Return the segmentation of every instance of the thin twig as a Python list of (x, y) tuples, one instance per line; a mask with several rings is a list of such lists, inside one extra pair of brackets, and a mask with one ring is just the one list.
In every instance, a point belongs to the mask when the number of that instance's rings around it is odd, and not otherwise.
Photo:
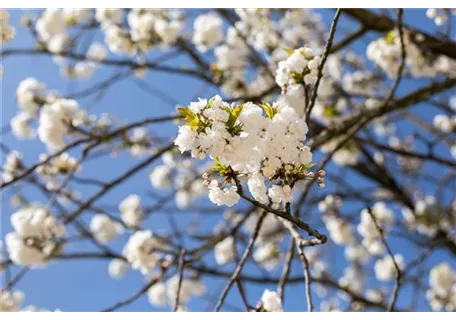
[(244, 265), (247, 261), (254, 246), (256, 240), (259, 234), (263, 221), (266, 216), (266, 212), (263, 212), (259, 218), (252, 236), (246, 249), (245, 250), (243, 255), (235, 270), (230, 279), (227, 285), (223, 291), (219, 299), (215, 308), (215, 311), (218, 312), (222, 306), (227, 295), (232, 286), (240, 274)]
[(285, 262), (281, 276), (278, 284), (277, 291), (278, 294), (282, 302), (284, 299), (285, 286), (288, 280), (289, 275), (291, 271), (291, 267), (294, 256), (295, 242), (293, 238), (291, 238), (290, 243), (289, 249), (286, 256), (285, 261)]
[(388, 311), (390, 312), (394, 310), (394, 308), (398, 295), (400, 287), (401, 281), (401, 271), (396, 261), (393, 253), (391, 249), (386, 241), (382, 228), (379, 225), (375, 216), (372, 211), (372, 208), (368, 207), (367, 210), (371, 217), (374, 223), (376, 228), (380, 235), (382, 243), (386, 248), (389, 255), (393, 262), (396, 271), (395, 286), (393, 292), (391, 301), (389, 305), (388, 306)]
[(101, 311), (104, 312), (111, 312), (116, 310), (127, 305), (131, 304), (143, 295), (154, 285), (160, 281), (161, 277), (157, 277), (149, 281), (145, 286), (128, 298), (117, 303)]
[(178, 274), (179, 278), (177, 290), (176, 294), (175, 303), (173, 308), (173, 312), (175, 312), (178, 310), (180, 297), (181, 288), (183, 280), (183, 275), (185, 256), (186, 251), (184, 247), (180, 253), (179, 257)]
[(279, 219), (288, 230), (292, 236), (295, 242), (299, 257), (303, 265), (305, 282), (306, 296), (307, 304), (308, 308), (308, 312), (313, 312), (313, 307), (311, 291), (311, 283), (309, 263), (307, 258), (304, 252), (304, 247), (309, 244), (310, 240), (304, 240), (294, 226), (287, 221), (283, 220), (284, 219)]
[(323, 76), (323, 69), (327, 59), (330, 53), (330, 51), (333, 41), (336, 29), (337, 24), (341, 13), (340, 7), (336, 12), (332, 22), (329, 35), (327, 41), (325, 49), (322, 60), (319, 66), (318, 71), (317, 79), (315, 83), (313, 93), (309, 104), (306, 111), (307, 117), (310, 120), (310, 115), (316, 101), (318, 93), (318, 88), (321, 80)]
[(30, 269), (28, 267), (24, 267), (9, 281), (8, 282), (5, 287), (2, 291), (8, 291), (12, 289), (26, 274)]
[(391, 90), (383, 105), (383, 107), (387, 107), (394, 96), (397, 90), (399, 85), (402, 78), (406, 60), (406, 53), (404, 39), (404, 35), (402, 23), (403, 15), (403, 9), (397, 9), (397, 26), (399, 34), (401, 51), (401, 60), (397, 73), (395, 81)]
[(251, 307), (249, 306), (245, 291), (245, 290), (240, 279), (238, 277), (236, 280), (237, 287), (244, 305), (246, 309), (246, 311), (250, 311)]
[(310, 272), (309, 263), (307, 258), (304, 252), (303, 246), (301, 246), (303, 245), (297, 246), (299, 256), (304, 266), (304, 274), (305, 280), (306, 296), (308, 309), (308, 313), (313, 311), (313, 307), (311, 291), (311, 283)]

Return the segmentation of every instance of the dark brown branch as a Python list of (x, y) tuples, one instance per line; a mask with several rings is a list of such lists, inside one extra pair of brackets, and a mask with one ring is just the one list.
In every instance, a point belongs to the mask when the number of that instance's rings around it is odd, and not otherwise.
[[(379, 15), (368, 10), (364, 9), (343, 9), (344, 13), (357, 20), (365, 27), (371, 30), (381, 32), (387, 32), (395, 28), (396, 24), (393, 20), (383, 15)], [(421, 49), (428, 50), (436, 54), (442, 54), (456, 60), (456, 43), (451, 41), (440, 40), (424, 32), (415, 29), (407, 25), (404, 25), (405, 28), (411, 31), (413, 38), (417, 35), (422, 35), (424, 40), (417, 43)]]
[(338, 51), (342, 49), (350, 44), (357, 39), (364, 35), (368, 30), (366, 27), (362, 26), (359, 29), (354, 32), (350, 34), (345, 38), (339, 42), (333, 45), (331, 49), (330, 48), (330, 53), (333, 53)]
[(238, 190), (239, 195), (243, 198), (256, 206), (261, 208), (273, 214), (290, 222), (295, 225), (301, 229), (305, 230), (309, 235), (313, 236), (318, 239), (322, 243), (326, 243), (327, 237), (311, 227), (306, 223), (291, 215), (279, 210), (274, 209), (267, 205), (263, 204), (256, 200), (250, 197), (243, 192), (242, 186), (237, 178), (238, 177), (234, 177)]
[(345, 132), (350, 128), (357, 124), (361, 123), (360, 128), (361, 128), (370, 121), (393, 111), (404, 109), (421, 101), (427, 100), (431, 96), (452, 88), (456, 85), (456, 78), (450, 78), (445, 81), (434, 83), (410, 93), (403, 97), (396, 100), (392, 101), (386, 106), (382, 108), (378, 108), (371, 110), (366, 110), (356, 113), (351, 116), (340, 121), (336, 126), (325, 129), (316, 136), (310, 139), (308, 145), (313, 149), (318, 147), (330, 140), (333, 137), (343, 132)]

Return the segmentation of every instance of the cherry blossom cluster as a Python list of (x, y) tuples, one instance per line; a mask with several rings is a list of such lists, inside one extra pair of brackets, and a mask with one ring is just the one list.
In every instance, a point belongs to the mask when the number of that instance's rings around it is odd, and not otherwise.
[(39, 138), (46, 146), (51, 151), (56, 151), (66, 146), (65, 140), (65, 136), (70, 132), (69, 125), (72, 125), (76, 127), (80, 125), (86, 121), (86, 115), (84, 110), (80, 108), (77, 102), (71, 99), (56, 99), (56, 100), (43, 105), (40, 111), (38, 133)]
[(419, 196), (414, 204), (414, 211), (407, 207), (402, 208), (402, 214), (409, 230), (415, 230), (419, 233), (431, 237), (435, 236), (439, 230), (447, 232), (451, 231), (451, 220), (454, 219), (456, 213), (453, 209), (450, 213), (446, 213), (444, 208), (440, 207), (434, 196), (426, 196)]
[(2, 45), (7, 42), (12, 40), (15, 36), (16, 31), (14, 27), (9, 24), (9, 13), (4, 9), (0, 9), (0, 22), (1, 36), (1, 40), (0, 42)]
[(196, 163), (187, 157), (179, 157), (179, 155), (172, 151), (163, 154), (162, 157), (163, 164), (155, 166), (149, 176), (152, 186), (157, 189), (172, 189), (176, 190), (175, 197), (175, 201), (178, 208), (187, 208), (192, 201), (201, 196), (207, 194), (207, 189), (204, 185), (200, 172), (204, 172), (207, 166), (204, 166), (200, 169), (195, 167)]
[(456, 309), (456, 271), (447, 263), (445, 262), (435, 266), (430, 270), (429, 281), (430, 289), (426, 293), (427, 300), (428, 300), (433, 311), (442, 311), (442, 309), (449, 312), (454, 312)]
[[(140, 271), (144, 276), (149, 277), (160, 269), (169, 266), (171, 257), (165, 254), (168, 247), (166, 239), (154, 234), (149, 230), (136, 230), (129, 238), (123, 249), (123, 255), (126, 259), (112, 259), (109, 265), (109, 274), (115, 279), (121, 279), (129, 268)], [(166, 305), (173, 306), (176, 300), (176, 295), (178, 291), (179, 275), (175, 275), (166, 281), (161, 281), (156, 283), (148, 289), (147, 294), (150, 303), (155, 306), (162, 307)], [(201, 278), (193, 273), (189, 273), (182, 281), (179, 293), (179, 310), (185, 311), (185, 305), (194, 296), (200, 296), (206, 292), (206, 288)], [(105, 215), (99, 215), (92, 219), (91, 228), (97, 228), (92, 232), (103, 242), (111, 240), (122, 232), (121, 226)]]
[(52, 93), (45, 94), (45, 86), (34, 78), (27, 78), (18, 85), (16, 92), (16, 96), (19, 107), (21, 111), (18, 115), (12, 118), (11, 123), (12, 131), (18, 138), (27, 139), (33, 138), (35, 134), (34, 130), (29, 126), (32, 119), (39, 118), (38, 135), (39, 139), (43, 142), (50, 151), (55, 151), (65, 146), (65, 137), (69, 132), (69, 126), (78, 126), (87, 122), (88, 118), (84, 110), (80, 108), (76, 100), (60, 98), (57, 93)]
[[(150, 276), (156, 271), (158, 267), (162, 267), (167, 258), (162, 252), (167, 248), (165, 240), (155, 235), (149, 230), (138, 230), (131, 234), (127, 242), (124, 246), (122, 252), (125, 259), (115, 258), (109, 263), (108, 270), (109, 274), (115, 279), (122, 279), (125, 273), (130, 267), (134, 270), (139, 270), (143, 276)], [(112, 240), (123, 232), (123, 227), (105, 216), (100, 218), (104, 220), (95, 222), (100, 225), (94, 225), (94, 221), (91, 222), (91, 227), (103, 227), (95, 231), (98, 237), (103, 237), (102, 240)]]
[[(45, 9), (37, 19), (27, 18), (23, 19), (25, 25), (30, 28), (34, 27), (38, 36), (39, 45), (55, 55), (54, 60), (61, 68), (62, 74), (71, 79), (87, 78), (93, 74), (99, 63), (107, 57), (107, 49), (99, 42), (92, 42), (85, 52), (85, 60), (73, 62), (64, 58), (69, 49), (75, 47), (77, 43), (77, 33), (72, 30), (99, 24), (105, 36), (105, 41), (110, 51), (119, 54), (127, 54), (131, 56), (149, 51), (154, 46), (165, 48), (175, 43), (184, 24), (184, 18), (181, 12), (177, 10), (151, 9), (135, 9), (129, 10), (127, 15), (125, 9), (105, 8), (100, 8), (95, 11), (88, 9)], [(139, 68), (134, 74), (140, 75)]]
[[(149, 301), (152, 305), (160, 307), (167, 305), (174, 306), (176, 300), (179, 282), (179, 275), (175, 275), (164, 282), (159, 282), (150, 288), (147, 293)], [(182, 279), (181, 287), (179, 293), (179, 302), (178, 311), (187, 311), (185, 306), (193, 296), (199, 297), (206, 293), (206, 287), (202, 279), (193, 274), (189, 274), (188, 276)]]
[(247, 34), (249, 35), (248, 40), (257, 50), (274, 49), (279, 45), (280, 38), (277, 29), (270, 20), (271, 10), (269, 9), (239, 9), (234, 10), (240, 18), (242, 22), (239, 27)]
[(444, 114), (439, 114), (434, 117), (433, 122), (434, 126), (443, 132), (447, 133), (450, 132), (456, 132), (456, 117), (455, 115), (451, 116)]
[[(69, 62), (62, 58), (62, 55), (75, 45), (76, 35), (73, 35), (70, 29), (76, 26), (84, 26), (93, 23), (93, 13), (91, 9), (70, 9), (45, 9), (35, 22), (35, 28), (38, 36), (39, 44), (50, 52), (55, 54), (54, 61), (61, 66), (62, 74), (71, 79), (78, 78), (85, 78), (92, 75), (97, 66), (97, 63), (105, 58), (107, 54), (106, 49), (98, 42), (93, 42), (88, 48), (85, 54), (88, 61)], [(32, 20), (26, 19), (25, 22), (27, 26), (31, 25)]]
[[(279, 62), (286, 59), (287, 54), (284, 48), (298, 48), (306, 44), (313, 47), (320, 46), (318, 34), (322, 33), (323, 28), (321, 18), (318, 14), (306, 9), (287, 9), (275, 16), (275, 9), (235, 9), (235, 13), (240, 18), (226, 29), (225, 37), (223, 35), (221, 18), (212, 13), (202, 15), (195, 20), (193, 43), (204, 52), (218, 44), (214, 49), (215, 63), (211, 66), (217, 79), (222, 80), (221, 87), (222, 91), (230, 97), (254, 96), (264, 93), (274, 86), (274, 76)], [(249, 63), (248, 58), (252, 48), (268, 58), (262, 65), (258, 64), (261, 59), (256, 58), (257, 71), (253, 76), (247, 67)], [(203, 46), (194, 40), (200, 39), (203, 34), (207, 38), (203, 42), (211, 44)], [(210, 30), (208, 26), (213, 26)]]
[(103, 244), (105, 244), (111, 241), (123, 233), (124, 229), (121, 223), (115, 221), (106, 214), (95, 214), (92, 218), (90, 222), (90, 230), (97, 241)]
[(297, 84), (298, 89), (302, 85), (311, 85), (315, 83), (318, 74), (318, 70), (321, 60), (320, 56), (316, 56), (311, 48), (303, 47), (298, 49), (290, 51), (288, 59), (279, 62), (277, 72), (275, 79), (277, 84), (281, 87), (283, 92), (285, 93), (289, 90), (295, 90)]
[[(440, 73), (451, 75), (455, 74), (456, 61), (444, 56), (428, 56), (420, 50), (419, 45), (421, 39), (420, 35), (411, 35), (408, 30), (404, 30), (403, 37), (403, 43), (406, 55), (405, 64), (406, 68), (412, 77), (416, 78), (427, 77), (434, 77)], [(391, 78), (396, 78), (401, 64), (401, 57), (402, 53), (400, 36), (398, 30), (390, 31), (385, 37), (373, 41), (368, 45), (366, 53), (367, 57), (379, 67)]]
[(197, 17), (194, 22), (193, 26), (194, 30), (192, 41), (196, 46), (199, 50), (204, 52), (218, 44), (223, 38), (223, 29), (222, 31), (223, 24), (222, 20), (216, 13), (210, 12), (212, 13), (203, 14)]
[[(220, 183), (216, 179), (211, 180), (209, 174), (204, 177), (209, 188), (209, 199), (218, 205), (232, 206), (239, 201), (238, 186), (229, 179), (230, 175), (234, 173), (248, 178), (248, 186), (251, 193), (257, 201), (266, 204), (270, 201), (276, 206), (292, 201), (292, 186), (295, 182), (309, 177), (307, 170), (311, 164), (312, 154), (309, 147), (302, 144), (306, 137), (307, 127), (304, 117), (299, 117), (292, 107), (281, 104), (268, 104), (256, 105), (250, 102), (240, 105), (230, 105), (222, 100), (218, 95), (209, 100), (205, 99), (190, 103), (189, 108), (180, 108), (179, 111), (187, 123), (179, 127), (179, 132), (175, 142), (181, 152), (190, 151), (193, 157), (203, 159), (208, 155), (217, 162), (214, 169), (227, 178), (224, 183), (233, 184), (222, 189)], [(278, 180), (279, 184), (274, 184), (268, 189), (265, 183), (265, 178), (272, 182)], [(322, 176), (318, 182), (323, 183)]]
[(16, 98), (20, 111), (16, 116), (11, 119), (10, 123), (13, 134), (20, 139), (30, 139), (35, 137), (36, 133), (30, 126), (30, 121), (36, 117), (38, 113), (39, 107), (45, 100), (45, 85), (30, 77), (23, 80), (18, 86), (16, 92)]
[[(344, 142), (346, 139), (345, 135), (332, 139), (321, 147), (321, 152), (328, 154), (334, 152), (332, 156), (332, 161), (336, 164), (341, 166), (348, 165), (354, 165), (358, 163), (361, 153), (355, 141), (351, 140)], [(338, 149), (335, 151), (336, 147)]]
[(374, 266), (375, 275), (377, 279), (383, 281), (387, 281), (393, 279), (397, 272), (395, 264), (396, 263), (400, 271), (404, 270), (405, 265), (403, 256), (399, 254), (395, 254), (392, 259), (391, 255), (387, 255), (382, 258), (377, 260)]
[[(284, 238), (284, 228), (282, 223), (277, 218), (272, 215), (267, 215), (263, 221), (262, 227), (259, 233), (256, 243), (253, 255), (253, 258), (258, 265), (265, 270), (270, 271), (277, 269), (283, 262), (285, 257), (283, 252), (281, 252), (281, 245)], [(253, 234), (259, 218), (259, 214), (254, 214), (249, 217), (245, 223), (245, 227), (250, 234)]]
[(24, 168), (22, 162), (23, 155), (19, 152), (15, 150), (11, 150), (7, 155), (2, 167), (1, 182), (5, 183), (9, 182), (15, 178), (22, 170)]
[[(391, 136), (388, 140), (389, 146), (393, 148), (398, 150), (409, 151), (413, 151), (415, 146), (415, 138), (413, 135), (409, 135), (401, 139), (396, 136)], [(398, 156), (396, 159), (397, 164), (405, 169), (410, 172), (417, 172), (420, 168), (423, 162), (422, 163), (421, 159), (410, 157)]]
[(131, 194), (120, 202), (119, 207), (120, 215), (121, 219), (126, 226), (130, 228), (136, 228), (140, 227), (142, 221), (143, 215), (143, 209), (141, 205), (141, 201), (140, 197), (136, 194)]
[(122, 147), (127, 147), (132, 157), (139, 157), (144, 155), (153, 153), (155, 148), (152, 148), (152, 138), (150, 132), (146, 128), (142, 127), (135, 127), (124, 139)]
[(122, 9), (100, 8), (96, 10), (95, 18), (100, 23), (105, 35), (105, 39), (110, 51), (119, 54), (126, 54), (131, 56), (140, 53), (144, 53), (156, 46), (166, 47), (176, 42), (180, 31), (183, 26), (183, 16), (181, 12), (177, 10), (153, 9), (138, 8), (130, 10), (126, 16), (126, 27), (124, 21), (126, 12)]
[(273, 312), (283, 312), (282, 300), (276, 291), (271, 291), (267, 289), (265, 289), (262, 295), (261, 300), (259, 306), (260, 311)]
[(345, 258), (350, 262), (357, 264), (362, 264), (368, 261), (370, 257), (370, 254), (362, 244), (354, 244), (356, 245), (351, 245), (346, 247), (344, 251)]
[(360, 265), (356, 264), (351, 264), (344, 268), (343, 275), (339, 278), (338, 283), (343, 287), (349, 290), (358, 294), (361, 294), (365, 285), (363, 280), (364, 276), (364, 269)]
[[(36, 137), (36, 130), (40, 139), (50, 152), (57, 151), (66, 146), (66, 139), (80, 134), (77, 130), (82, 127), (93, 135), (102, 136), (109, 133), (114, 127), (111, 117), (103, 112), (100, 116), (86, 113), (76, 100), (62, 98), (58, 92), (54, 91), (46, 92), (45, 85), (34, 78), (26, 78), (17, 86), (16, 97), (20, 112), (11, 119), (10, 123), (13, 134), (20, 139), (32, 139)], [(133, 128), (126, 133), (120, 136), (120, 144), (112, 146), (114, 156), (119, 150), (128, 149), (132, 157), (138, 157), (155, 152), (152, 146), (152, 138), (149, 131), (144, 127), (137, 126)], [(75, 162), (63, 154), (58, 160), (67, 161), (68, 166)], [(37, 131), (33, 126), (34, 121), (38, 122)], [(45, 155), (40, 157), (44, 159)]]
[[(21, 305), (24, 300), (24, 295), (22, 291), (16, 290), (15, 291), (9, 290), (3, 290), (0, 294), (0, 312), (50, 312), (51, 310), (44, 309), (31, 305), (25, 307), (21, 307)], [(55, 312), (61, 311), (57, 309)]]
[[(53, 158), (49, 161), (42, 165), (38, 166), (37, 173), (43, 177), (47, 177), (51, 178), (56, 177), (59, 175), (65, 175), (71, 172), (78, 172), (82, 168), (79, 164), (77, 159), (64, 152), (58, 156)], [(49, 157), (45, 154), (41, 154), (38, 161), (43, 162)]]
[(368, 95), (373, 95), (379, 87), (380, 79), (376, 74), (369, 70), (357, 70), (353, 72), (348, 72), (343, 75), (342, 82), (342, 86), (345, 91), (350, 93)]
[(380, 232), (377, 227), (377, 225), (381, 228), (383, 233), (387, 234), (394, 221), (394, 213), (388, 208), (384, 202), (378, 202), (373, 205), (371, 212), (375, 218), (375, 222), (367, 208), (361, 211), (361, 219), (357, 228), (358, 232), (363, 238), (362, 243), (371, 255), (379, 255), (385, 252), (384, 244), (382, 244)]
[[(284, 256), (280, 249), (282, 240), (284, 239), (284, 228), (282, 223), (272, 215), (267, 215), (264, 219), (256, 241), (253, 254), (253, 258), (258, 265), (262, 268), (270, 271), (276, 269), (283, 260)], [(235, 239), (230, 236), (225, 236), (214, 246), (214, 257), (217, 264), (222, 265), (229, 264), (235, 260), (236, 251), (235, 250), (236, 246)], [(243, 220), (243, 214), (229, 210), (224, 213), (225, 219), (221, 224), (214, 226), (214, 231), (221, 236), (240, 221)], [(249, 215), (248, 219), (244, 222), (243, 229), (250, 234), (253, 234), (260, 215), (258, 212), (254, 212)]]
[(123, 251), (125, 257), (133, 269), (138, 270), (144, 275), (151, 274), (161, 261), (162, 255), (155, 250), (162, 250), (164, 245), (161, 240), (154, 236), (150, 230), (139, 230), (132, 234), (125, 245)]
[(85, 58), (88, 60), (82, 61), (78, 61), (74, 63), (66, 63), (65, 59), (60, 59), (58, 53), (54, 60), (61, 65), (61, 73), (65, 76), (70, 79), (76, 79), (87, 78), (91, 77), (96, 70), (99, 66), (102, 61), (105, 60), (108, 54), (107, 50), (104, 45), (99, 42), (92, 42), (85, 53)]
[(45, 186), (48, 191), (58, 191), (56, 198), (66, 203), (70, 200), (78, 199), (80, 197), (80, 193), (76, 190), (74, 190), (68, 186), (61, 185), (58, 180), (63, 180), (70, 175), (72, 175), (80, 171), (82, 167), (77, 159), (64, 152), (54, 157), (49, 160), (47, 154), (39, 154), (38, 161), (43, 164), (39, 165), (36, 169), (37, 174), (46, 182)]
[[(310, 117), (327, 126), (337, 125), (341, 117), (347, 116), (352, 112), (356, 110), (360, 110), (365, 107), (362, 103), (351, 99), (347, 99), (347, 95), (357, 95), (369, 97), (375, 94), (380, 93), (385, 90), (381, 84), (379, 75), (366, 69), (366, 67), (361, 56), (351, 51), (332, 54), (327, 58), (323, 74), (318, 89), (318, 94)], [(282, 101), (286, 101), (298, 111), (303, 112), (305, 97), (300, 93), (288, 93), (281, 96)]]
[[(90, 22), (93, 18), (93, 14), (91, 9), (46, 9), (41, 14), (36, 21), (35, 28), (41, 44), (48, 50), (53, 53), (57, 54), (65, 52), (70, 47), (73, 45), (71, 35), (69, 31), (69, 27)], [(85, 69), (85, 62), (77, 63), (77, 66), (72, 69), (76, 70)], [(31, 23), (31, 21), (27, 21), (27, 23)], [(58, 61), (59, 63), (64, 61)]]
[(20, 291), (13, 291), (15, 292), (7, 291), (2, 291), (0, 294), (0, 311), (3, 312), (13, 312), (18, 311), (20, 310), (20, 306), (22, 303), (24, 299), (24, 294)]
[(329, 235), (333, 242), (339, 245), (349, 245), (354, 243), (355, 241), (353, 230), (351, 225), (346, 221), (337, 217), (333, 216), (324, 216), (324, 220), (327, 230), (328, 228)]
[(56, 52), (62, 51), (68, 39), (68, 34), (66, 28), (69, 26), (89, 21), (92, 17), (92, 11), (89, 9), (46, 9), (40, 16), (36, 22), (36, 30), (40, 40), (48, 44), (54, 41), (59, 43), (59, 48)]
[(350, 245), (355, 243), (355, 239), (353, 231), (351, 225), (347, 222), (337, 216), (340, 208), (341, 208), (343, 203), (341, 198), (337, 196), (331, 195), (327, 195), (323, 201), (319, 202), (318, 207), (319, 211), (323, 214), (323, 220), (327, 229), (328, 229), (329, 235), (332, 240), (335, 243), (339, 245)]
[(450, 12), (452, 15), (456, 15), (456, 9), (444, 9), (434, 8), (430, 8), (426, 10), (426, 15), (429, 19), (433, 19), (435, 24), (438, 26), (441, 26), (448, 22), (449, 16), (450, 18)]
[(379, 117), (379, 118), (373, 121), (374, 127), (374, 132), (377, 136), (381, 137), (385, 137), (392, 136), (396, 131), (396, 125), (392, 122), (389, 121), (387, 117)]
[(6, 248), (10, 259), (16, 264), (31, 267), (37, 267), (46, 265), (47, 261), (53, 254), (57, 254), (61, 247), (62, 242), (58, 240), (62, 238), (65, 232), (65, 226), (57, 221), (49, 212), (45, 206), (38, 204), (32, 204), (12, 214), (11, 221), (14, 231), (7, 234), (5, 238)]

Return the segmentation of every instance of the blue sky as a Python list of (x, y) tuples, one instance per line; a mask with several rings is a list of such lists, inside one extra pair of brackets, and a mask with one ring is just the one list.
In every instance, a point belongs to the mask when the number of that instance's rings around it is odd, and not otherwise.
[[(97, 311), (129, 296), (143, 285), (143, 278), (136, 272), (130, 270), (125, 279), (119, 281), (111, 279), (107, 272), (107, 260), (74, 260), (49, 263), (48, 268), (30, 271), (16, 287), (25, 293), (25, 305), (32, 304), (43, 308), (67, 311)], [(107, 67), (100, 68), (89, 80), (68, 80), (60, 76), (59, 67), (45, 55), (10, 57), (3, 62), (3, 77), (0, 81), (2, 89), (1, 96), (1, 123), (3, 128), (16, 113), (15, 90), (20, 81), (27, 77), (33, 77), (45, 83), (48, 89), (55, 89), (65, 95), (77, 92), (113, 75), (117, 70)], [(88, 107), (93, 113), (109, 112), (126, 123), (148, 117), (166, 115), (173, 111), (176, 106), (167, 103), (140, 89), (136, 80), (129, 78), (116, 83), (98, 102), (90, 99), (79, 100), (80, 105)], [(200, 95), (209, 97), (218, 92), (204, 84), (189, 78), (155, 72), (150, 72), (143, 80), (150, 86), (168, 93), (177, 104), (186, 105)], [(85, 177), (99, 177), (108, 181), (139, 161), (124, 153), (116, 158), (104, 158), (102, 167), (98, 161), (87, 162), (80, 176)], [(152, 189), (148, 179), (149, 168), (134, 177), (99, 201), (100, 205), (115, 208), (120, 201), (132, 192), (143, 196)], [(1, 136), (3, 143), (24, 153), (24, 161), (31, 165), (46, 148), (37, 141), (19, 141), (10, 134)], [(290, 285), (286, 292), (287, 300), (284, 308), (288, 311), (305, 311), (304, 284)], [(21, 11), (10, 10), (10, 23), (16, 26), (17, 35), (13, 42), (6, 44), (3, 48), (31, 48), (31, 38), (18, 22)], [(425, 10), (407, 10), (405, 14), (406, 22), (430, 33), (435, 29), (433, 22), (425, 17)], [(15, 192), (13, 187), (2, 193), (1, 238), (11, 230), (9, 218), (14, 211), (9, 204), (10, 194)], [(338, 275), (342, 272), (345, 262), (341, 249), (332, 243), (324, 253), (330, 255)], [(166, 230), (170, 228), (164, 211), (150, 218), (145, 225), (154, 230)], [(259, 300), (264, 288), (275, 289), (275, 284), (250, 286), (246, 290), (250, 301), (253, 305)], [(128, 311), (157, 311), (144, 297), (121, 310)], [(204, 278), (208, 291), (218, 297), (226, 282), (220, 279)], [(212, 216), (194, 215), (190, 218), (198, 222), (208, 231), (219, 219)], [(397, 239), (391, 244), (410, 261), (414, 256), (414, 250), (408, 250), (410, 245)], [(173, 124), (164, 126), (153, 126), (152, 131), (171, 137), (177, 130)], [(209, 303), (206, 299), (192, 299), (188, 306), (190, 310), (205, 310)], [(23, 193), (29, 200), (45, 202), (44, 198), (36, 189), (28, 188)], [(407, 92), (425, 84), (425, 81), (409, 81), (401, 86), (399, 93)], [(90, 243), (80, 243), (67, 248), (68, 252), (94, 250)], [(404, 306), (410, 302), (410, 288), (404, 288), (400, 295), (399, 306)], [(233, 286), (227, 304), (242, 306), (237, 291)], [(456, 263), (442, 250), (431, 257), (431, 263), (446, 260)], [(434, 116), (435, 110), (423, 105), (417, 108), (417, 114), (426, 117)], [(112, 243), (112, 248), (119, 252), (127, 239), (126, 234)], [(340, 24), (341, 30), (354, 31), (354, 24), (342, 17)], [(349, 184), (368, 184), (350, 172), (346, 178)], [(334, 12), (330, 10), (320, 10), (326, 25), (331, 22)], [(293, 275), (302, 275), (302, 266), (298, 263), (294, 263)], [(173, 65), (188, 65), (188, 61), (182, 57), (172, 61)], [(362, 41), (355, 44), (354, 48), (359, 52), (365, 51), (365, 45)], [(319, 223), (317, 210), (313, 207), (311, 221)], [(81, 187), (80, 191), (84, 196), (95, 190)], [(359, 211), (359, 205), (351, 207), (347, 203), (347, 211)], [(424, 301), (418, 301), (419, 308), (423, 310), (427, 308)], [(245, 274), (257, 270), (247, 265)], [(405, 125), (400, 129), (406, 132), (413, 129)], [(227, 271), (232, 271), (234, 264), (223, 267)], [(370, 32), (369, 39), (375, 39), (378, 35)], [(449, 157), (448, 152), (439, 149), (443, 156)], [(143, 197), (145, 204), (151, 204), (150, 199)], [(84, 221), (89, 221), (90, 215), (86, 213)], [(213, 262), (213, 257), (209, 255), (206, 260)], [(94, 38), (103, 41), (99, 33)], [(280, 267), (273, 275), (281, 274)], [(387, 283), (390, 290), (393, 283)]]

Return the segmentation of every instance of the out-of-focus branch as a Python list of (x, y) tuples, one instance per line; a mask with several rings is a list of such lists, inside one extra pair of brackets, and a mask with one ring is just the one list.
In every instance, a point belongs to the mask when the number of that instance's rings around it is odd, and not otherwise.
[(386, 241), (382, 228), (380, 227), (374, 214), (373, 213), (371, 208), (369, 207), (367, 210), (373, 221), (377, 230), (379, 233), (383, 244), (387, 250), (388, 254), (394, 265), (395, 271), (396, 269), (395, 285), (392, 296), (390, 304), (388, 306), (388, 311), (393, 311), (397, 300), (399, 291), (401, 284), (401, 278), (402, 274), (398, 264), (390, 247)]

